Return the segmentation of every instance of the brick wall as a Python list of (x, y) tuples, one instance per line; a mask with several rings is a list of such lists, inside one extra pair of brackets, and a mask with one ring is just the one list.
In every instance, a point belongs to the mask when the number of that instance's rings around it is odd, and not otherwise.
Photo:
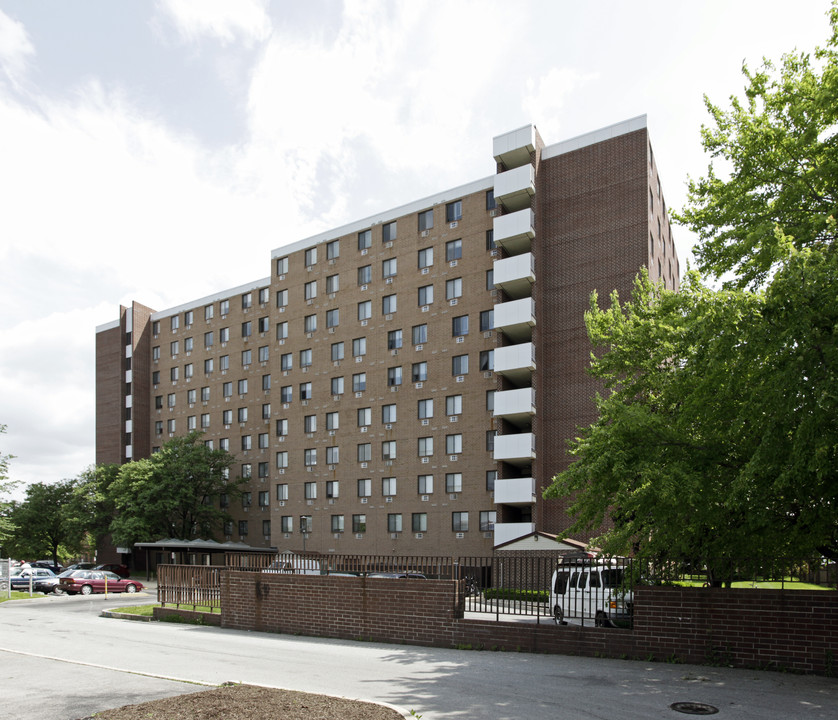
[(454, 580), (367, 579), (359, 577), (300, 576), (227, 571), (222, 578), (222, 626), (228, 628), (418, 645), (660, 660), (675, 659), (682, 662), (720, 664), (741, 667), (774, 667), (815, 674), (835, 674), (834, 660), (838, 657), (838, 592), (659, 588), (636, 588), (635, 626), (633, 631), (568, 625), (558, 627), (547, 617), (540, 622), (500, 622), (464, 619)]

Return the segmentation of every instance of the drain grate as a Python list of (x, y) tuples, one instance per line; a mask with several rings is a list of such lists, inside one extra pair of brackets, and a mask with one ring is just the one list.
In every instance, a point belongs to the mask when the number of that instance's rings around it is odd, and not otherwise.
[(677, 702), (670, 705), (670, 709), (686, 714), (699, 715), (710, 715), (718, 713), (718, 708), (708, 704), (696, 702)]

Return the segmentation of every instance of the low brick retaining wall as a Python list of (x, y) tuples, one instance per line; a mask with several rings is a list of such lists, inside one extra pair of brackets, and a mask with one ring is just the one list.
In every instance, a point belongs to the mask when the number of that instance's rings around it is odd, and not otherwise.
[(222, 604), (221, 625), (228, 628), (417, 645), (600, 656), (721, 664), (742, 667), (773, 667), (808, 673), (838, 674), (838, 592), (819, 591), (739, 590), (708, 588), (640, 587), (635, 590), (635, 621), (633, 630), (554, 625), (548, 618), (542, 624), (463, 619), (463, 600), (456, 581), (297, 575), (228, 571), (222, 573)]
[(213, 613), (183, 609), (175, 607), (155, 607), (153, 610), (153, 616), (155, 620), (163, 620), (168, 617), (177, 616), (190, 621), (200, 621), (203, 625), (220, 626), (222, 625), (221, 613)]

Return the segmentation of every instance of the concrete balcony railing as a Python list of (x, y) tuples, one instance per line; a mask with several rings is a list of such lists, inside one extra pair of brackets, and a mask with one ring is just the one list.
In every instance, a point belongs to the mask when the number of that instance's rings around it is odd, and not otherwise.
[(536, 323), (535, 312), (535, 303), (532, 298), (526, 297), (521, 299), (495, 304), (494, 309), (494, 328), (501, 331), (508, 337), (517, 342), (525, 342), (531, 340), (532, 330)]
[(494, 543), (495, 547), (499, 546), (517, 539), (531, 534), (535, 532), (535, 524), (531, 522), (527, 523), (495, 523), (494, 530)]
[(535, 193), (535, 169), (532, 164), (528, 163), (519, 167), (498, 174), (495, 179), (494, 194), (495, 199), (504, 205), (507, 211), (513, 212), (530, 207), (532, 197)]
[(508, 378), (519, 385), (530, 383), (536, 366), (535, 357), (535, 347), (532, 341), (518, 344), (495, 348), (493, 358), (495, 372)]
[(531, 477), (523, 478), (500, 479), (495, 481), (494, 500), (496, 504), (501, 504), (517, 506), (524, 505), (530, 505), (536, 503), (535, 484), (535, 479)]
[(516, 425), (530, 425), (536, 410), (534, 389), (529, 387), (494, 392), (494, 409), (493, 413), (495, 417), (502, 417)]
[(531, 433), (513, 433), (513, 434), (497, 436), (494, 443), (493, 460), (502, 461), (515, 465), (529, 465), (536, 458), (535, 443), (535, 435)]
[(495, 217), (493, 225), (493, 237), (496, 244), (502, 246), (512, 255), (528, 252), (531, 248), (531, 242), (535, 235), (535, 214), (529, 207), (515, 212)]
[(493, 155), (496, 161), (502, 163), (508, 168), (515, 168), (531, 162), (531, 154), (535, 149), (535, 127), (531, 123), (515, 130), (500, 135), (493, 138)]
[(530, 252), (520, 254), (495, 261), (493, 267), (493, 281), (495, 286), (501, 288), (513, 299), (530, 296), (532, 292), (532, 286), (535, 280), (534, 255)]

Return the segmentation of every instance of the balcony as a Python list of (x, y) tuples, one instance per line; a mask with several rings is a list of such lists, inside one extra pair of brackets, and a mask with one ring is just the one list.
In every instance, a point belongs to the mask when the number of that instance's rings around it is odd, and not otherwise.
[(495, 286), (502, 289), (513, 299), (517, 299), (531, 295), (533, 285), (535, 281), (534, 257), (530, 251), (522, 254), (509, 257), (494, 262), (493, 271), (493, 281)]
[(514, 169), (498, 174), (495, 179), (494, 196), (509, 212), (513, 212), (530, 207), (532, 197), (535, 193), (535, 168), (528, 163)]
[(494, 372), (508, 378), (513, 382), (519, 385), (530, 384), (536, 366), (535, 359), (535, 347), (532, 341), (509, 346), (494, 348)]
[(535, 127), (531, 124), (495, 137), (493, 141), (493, 155), (496, 161), (503, 164), (507, 168), (515, 168), (531, 162), (530, 153), (535, 151)]
[(496, 523), (494, 527), (494, 545), (495, 547), (529, 535), (535, 532), (535, 524), (530, 522), (528, 523)]
[(512, 505), (513, 506), (531, 505), (536, 502), (535, 485), (535, 479), (530, 477), (524, 478), (498, 479), (495, 484), (494, 499), (496, 504)]
[(495, 438), (493, 457), (494, 461), (503, 461), (518, 466), (531, 464), (536, 457), (535, 446), (535, 435), (531, 433), (516, 433), (507, 435), (502, 435)]
[(516, 212), (495, 217), (493, 235), (495, 243), (503, 247), (512, 255), (528, 252), (531, 247), (531, 242), (535, 235), (535, 213), (529, 207)]
[(529, 387), (495, 392), (494, 397), (494, 417), (502, 417), (517, 426), (529, 426), (536, 411), (535, 404), (535, 394), (533, 388)]
[(535, 304), (532, 298), (526, 297), (521, 299), (495, 304), (494, 309), (494, 324), (496, 329), (502, 332), (513, 341), (520, 342), (530, 341), (532, 336), (532, 327), (536, 325), (535, 314)]

